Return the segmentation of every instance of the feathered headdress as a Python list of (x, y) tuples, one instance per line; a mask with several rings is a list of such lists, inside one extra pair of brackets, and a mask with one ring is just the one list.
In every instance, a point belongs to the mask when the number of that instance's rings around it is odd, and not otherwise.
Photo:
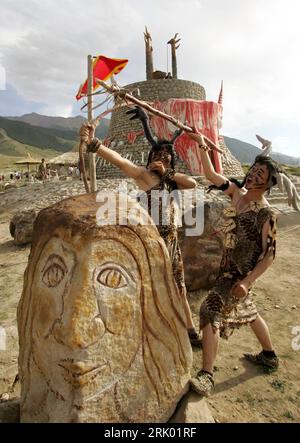
[(257, 139), (262, 143), (262, 153), (256, 157), (255, 162), (259, 162), (260, 159), (269, 158), (272, 162), (274, 166), (275, 173), (274, 174), (274, 184), (278, 183), (277, 184), (279, 188), (282, 193), (286, 192), (288, 197), (288, 203), (290, 207), (292, 205), (295, 210), (300, 211), (300, 197), (293, 182), (289, 178), (285, 172), (282, 169), (278, 163), (271, 159), (270, 155), (272, 148), (272, 143), (258, 135), (256, 135)]

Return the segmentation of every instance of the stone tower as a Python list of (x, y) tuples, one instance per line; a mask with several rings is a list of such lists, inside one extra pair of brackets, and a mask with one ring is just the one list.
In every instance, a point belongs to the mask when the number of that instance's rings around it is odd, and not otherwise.
[[(146, 76), (147, 80), (126, 85), (125, 88), (131, 91), (136, 91), (136, 95), (139, 94), (139, 98), (148, 102), (153, 102), (157, 100), (163, 102), (171, 98), (199, 100), (206, 100), (206, 95), (204, 87), (197, 83), (190, 81), (175, 78), (161, 71), (153, 71), (153, 50), (151, 37), (146, 27), (146, 33), (144, 33), (146, 48)], [(137, 120), (130, 121), (129, 117), (125, 112), (129, 109), (126, 107), (115, 111), (112, 114), (108, 135), (105, 144), (118, 152), (124, 157), (139, 165), (145, 165), (147, 161), (148, 155), (150, 149), (149, 144), (144, 135), (141, 122)], [(97, 158), (97, 178), (109, 178), (122, 177), (123, 173), (113, 166), (109, 164), (101, 158)], [(178, 158), (176, 165), (176, 169), (180, 172), (189, 173), (185, 164)], [(173, 58), (173, 73), (177, 73), (176, 59)], [(177, 44), (179, 40), (176, 40), (177, 33), (171, 43)], [(227, 156), (223, 156), (224, 160), (228, 159), (229, 155), (227, 151)], [(235, 166), (238, 162), (234, 159)], [(225, 143), (222, 139), (222, 147)], [(239, 168), (235, 167), (235, 173)]]

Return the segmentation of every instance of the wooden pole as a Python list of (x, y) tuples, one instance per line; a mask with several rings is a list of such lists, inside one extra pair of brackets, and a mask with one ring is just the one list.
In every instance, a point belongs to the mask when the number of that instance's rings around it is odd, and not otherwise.
[[(92, 55), (88, 55), (88, 60), (87, 58), (88, 64), (88, 119), (89, 123), (93, 123), (93, 100), (92, 96), (93, 86), (93, 59)], [(96, 175), (95, 154), (93, 153), (89, 153), (89, 164), (90, 186), (90, 192), (96, 192), (97, 186), (96, 179)]]

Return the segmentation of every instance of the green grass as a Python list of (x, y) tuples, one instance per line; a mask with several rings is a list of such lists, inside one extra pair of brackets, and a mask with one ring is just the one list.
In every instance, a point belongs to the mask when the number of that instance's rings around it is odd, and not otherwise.
[(38, 147), (43, 149), (44, 147), (54, 149), (61, 152), (65, 152), (74, 148), (78, 139), (78, 135), (77, 131), (65, 130), (63, 129), (47, 128), (35, 126), (22, 122), (7, 119), (0, 116), (0, 126), (2, 134), (3, 135), (20, 143)]
[[(300, 176), (300, 166), (290, 166), (282, 164), (281, 165), (281, 166), (285, 172), (289, 175)], [(242, 164), (243, 172), (246, 174), (248, 172), (250, 165), (248, 164)]]
[(289, 419), (290, 420), (294, 421), (295, 419), (293, 415), (290, 411), (286, 411), (283, 415), (283, 417), (285, 417)]
[(287, 172), (289, 175), (300, 176), (300, 166), (287, 166), (284, 168), (288, 171)]
[(272, 387), (276, 390), (282, 392), (286, 391), (285, 390), (285, 385), (286, 385), (285, 381), (283, 381), (279, 379), (275, 379), (269, 382)]
[(242, 168), (244, 173), (246, 174), (248, 172), (249, 168), (251, 165), (249, 164), (242, 164)]

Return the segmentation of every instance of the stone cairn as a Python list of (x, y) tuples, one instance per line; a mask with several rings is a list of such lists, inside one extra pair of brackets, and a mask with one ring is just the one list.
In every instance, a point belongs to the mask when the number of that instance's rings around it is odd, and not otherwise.
[[(141, 123), (135, 120), (131, 121), (126, 113), (127, 108), (122, 108), (113, 112), (112, 116), (107, 140), (110, 148), (115, 150), (120, 153), (123, 157), (127, 158), (138, 165), (146, 165), (149, 151), (149, 144), (144, 135)], [(151, 102), (156, 100), (163, 101), (173, 98), (184, 98), (198, 100), (205, 100), (205, 91), (202, 86), (194, 82), (184, 80), (169, 78), (171, 79), (160, 79), (143, 81), (127, 85), (125, 88), (131, 90), (139, 90), (139, 98), (146, 101)], [(97, 179), (124, 177), (123, 173), (113, 166), (106, 162), (101, 158), (97, 158)], [(180, 172), (189, 173), (184, 163), (178, 158), (177, 165), (177, 170)]]

